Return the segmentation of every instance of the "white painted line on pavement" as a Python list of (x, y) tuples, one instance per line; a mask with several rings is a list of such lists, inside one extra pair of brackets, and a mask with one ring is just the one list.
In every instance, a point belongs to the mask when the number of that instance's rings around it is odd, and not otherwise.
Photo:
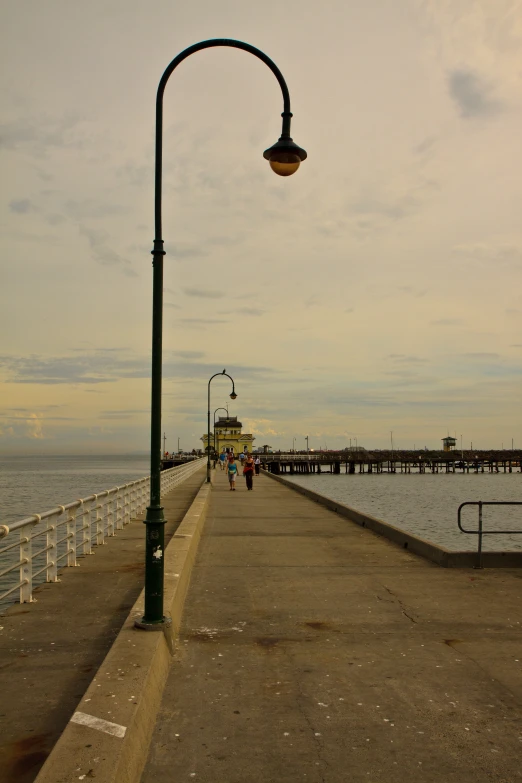
[(73, 715), (70, 721), (107, 733), (120, 738), (124, 738), (126, 731), (126, 727), (90, 715), (82, 712), (77, 711)]

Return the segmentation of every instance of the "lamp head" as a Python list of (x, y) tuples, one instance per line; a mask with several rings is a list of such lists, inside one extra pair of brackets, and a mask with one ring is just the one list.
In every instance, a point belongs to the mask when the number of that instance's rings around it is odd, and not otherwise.
[(234, 400), (237, 398), (237, 394), (233, 391), (230, 395), (230, 397), (233, 401)]
[(296, 172), (301, 162), (307, 158), (307, 154), (305, 150), (294, 143), (288, 135), (285, 139), (282, 135), (279, 140), (271, 147), (264, 151), (263, 157), (268, 160), (273, 171), (280, 176), (289, 176)]

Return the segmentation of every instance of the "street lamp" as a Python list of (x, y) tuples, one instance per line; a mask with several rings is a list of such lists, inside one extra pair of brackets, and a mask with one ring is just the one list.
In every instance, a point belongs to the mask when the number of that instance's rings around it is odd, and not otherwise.
[(225, 369), (220, 373), (212, 375), (208, 382), (208, 399), (207, 422), (207, 475), (206, 480), (209, 484), (211, 480), (210, 473), (210, 384), (214, 377), (226, 375), (232, 382), (232, 391), (229, 397), (233, 400), (237, 399), (237, 394), (235, 392), (235, 388), (234, 381), (230, 375), (229, 376)]
[(213, 422), (214, 430), (213, 428), (214, 434), (214, 451), (217, 452), (216, 439), (216, 434), (215, 421), (216, 423), (215, 415), (217, 411), (222, 410), (226, 412), (228, 419), (228, 409), (227, 409), (223, 407), (215, 408)]
[(307, 455), (309, 452), (309, 436), (305, 436), (305, 438), (307, 445)]
[(307, 155), (306, 151), (294, 143), (290, 135), (291, 119), (290, 96), (285, 80), (274, 62), (260, 50), (246, 43), (231, 39), (213, 39), (200, 42), (185, 49), (172, 60), (162, 75), (157, 92), (156, 105), (155, 154), (155, 236), (152, 253), (153, 260), (151, 406), (151, 457), (150, 500), (146, 515), (145, 580), (145, 607), (143, 619), (135, 622), (137, 626), (147, 630), (161, 629), (166, 620), (163, 615), (164, 551), (164, 528), (165, 522), (161, 500), (161, 419), (162, 363), (163, 283), (163, 258), (165, 254), (162, 236), (162, 150), (163, 128), (163, 98), (166, 85), (174, 69), (191, 54), (209, 48), (223, 46), (241, 49), (257, 57), (269, 67), (279, 83), (283, 97), (282, 132), (278, 141), (263, 153), (274, 172), (282, 176), (288, 176), (294, 173)]

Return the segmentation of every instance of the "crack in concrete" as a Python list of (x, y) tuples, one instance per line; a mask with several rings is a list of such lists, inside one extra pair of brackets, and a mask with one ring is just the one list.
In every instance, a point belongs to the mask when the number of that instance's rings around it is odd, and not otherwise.
[(396, 600), (400, 607), (402, 614), (410, 620), (413, 624), (418, 624), (418, 621), (407, 612), (403, 603), (399, 597), (389, 588), (385, 585), (383, 585), (384, 589)]
[[(317, 757), (320, 763), (324, 765), (326, 771), (330, 766), (323, 754), (324, 749), (324, 745), (319, 737), (318, 737), (309, 717), (305, 710), (301, 700), (305, 700), (306, 697), (303, 691), (300, 677), (298, 675), (299, 670), (296, 671), (295, 680), (297, 686), (298, 696), (296, 703), (298, 710), (311, 732), (317, 749)], [(321, 779), (321, 783), (326, 783), (326, 776), (320, 768), (318, 771)], [(284, 652), (290, 658), (289, 651), (285, 649)]]

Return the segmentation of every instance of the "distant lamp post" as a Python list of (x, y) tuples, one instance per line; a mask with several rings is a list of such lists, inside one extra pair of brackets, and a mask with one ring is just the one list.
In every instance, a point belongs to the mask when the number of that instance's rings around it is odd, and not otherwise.
[(307, 455), (309, 452), (309, 436), (305, 436), (305, 438), (307, 445)]
[(206, 480), (208, 484), (211, 481), (210, 454), (211, 447), (210, 442), (210, 384), (214, 377), (226, 375), (232, 382), (232, 391), (229, 397), (233, 400), (237, 399), (237, 394), (235, 392), (235, 388), (234, 381), (231, 376), (227, 374), (225, 369), (220, 373), (215, 374), (208, 380), (208, 399), (207, 422), (207, 476)]
[(215, 409), (214, 414), (213, 422), (214, 442), (214, 451), (217, 452), (216, 437), (216, 429), (215, 425), (216, 421), (216, 412), (220, 410), (222, 410), (226, 412), (228, 419), (228, 409), (227, 409), (223, 407), (219, 407)]
[(255, 56), (268, 66), (275, 76), (281, 89), (283, 98), (282, 131), (279, 140), (262, 154), (268, 160), (273, 171), (280, 176), (288, 176), (294, 173), (307, 155), (306, 151), (294, 143), (290, 135), (291, 119), (290, 96), (285, 80), (274, 62), (260, 50), (249, 44), (236, 40), (223, 38), (203, 41), (195, 44), (182, 51), (172, 60), (162, 75), (157, 92), (156, 105), (155, 154), (155, 237), (153, 245), (152, 340), (151, 397), (151, 456), (150, 499), (145, 521), (146, 527), (144, 617), (135, 623), (138, 627), (148, 630), (160, 629), (165, 622), (163, 614), (164, 557), (164, 528), (165, 522), (161, 500), (161, 423), (163, 290), (163, 270), (164, 242), (162, 238), (162, 188), (163, 96), (168, 81), (175, 68), (189, 56), (204, 49), (223, 46), (243, 50)]

